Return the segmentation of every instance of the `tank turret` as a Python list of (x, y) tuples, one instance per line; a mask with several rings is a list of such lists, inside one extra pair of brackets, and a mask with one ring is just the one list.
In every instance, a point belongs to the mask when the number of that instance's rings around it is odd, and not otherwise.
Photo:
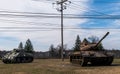
[(82, 51), (95, 50), (99, 45), (102, 41), (109, 33), (108, 31), (99, 41), (98, 43), (85, 44), (83, 45), (82, 46), (80, 50)]
[(2, 61), (7, 64), (10, 63), (28, 63), (32, 62), (34, 58), (33, 57), (33, 52), (29, 52), (24, 50), (25, 49), (15, 49), (6, 54), (2, 57)]
[(112, 53), (106, 51), (100, 50), (98, 51), (97, 47), (98, 47), (101, 42), (109, 33), (108, 31), (100, 40), (98, 43), (90, 44), (92, 43), (86, 44), (84, 42), (84, 45), (81, 45), (81, 47), (80, 51), (75, 52), (70, 55), (70, 61), (71, 63), (80, 64), (82, 66), (87, 66), (88, 64), (93, 65), (111, 65), (112, 62), (114, 57)]

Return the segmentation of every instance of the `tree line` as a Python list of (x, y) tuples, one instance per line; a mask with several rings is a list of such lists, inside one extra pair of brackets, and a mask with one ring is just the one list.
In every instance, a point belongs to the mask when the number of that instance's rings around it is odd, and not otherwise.
[[(63, 54), (64, 53), (66, 52), (64, 51), (69, 50), (75, 52), (76, 51), (80, 51), (81, 46), (80, 48), (82, 42), (79, 36), (80, 35), (77, 35), (74, 45), (71, 49), (67, 49), (67, 46), (68, 45), (64, 45), (63, 50)], [(59, 45), (56, 47), (55, 48), (53, 44), (51, 44), (49, 48), (49, 55), (52, 57), (59, 57), (60, 59), (61, 55), (61, 45)], [(99, 39), (97, 36), (91, 36), (87, 38), (82, 39), (84, 40), (82, 41), (87, 41), (87, 42), (92, 44), (93, 43), (98, 43)], [(104, 50), (104, 48), (101, 42), (98, 47), (97, 46), (96, 50)], [(66, 55), (62, 54), (64, 55), (64, 56)]]
[[(52, 44), (51, 46), (50, 44), (49, 52), (49, 56), (53, 58), (61, 58), (61, 52), (62, 48), (61, 50), (61, 45), (57, 45), (56, 47)], [(64, 58), (65, 56), (65, 50), (67, 49), (67, 45), (64, 45), (63, 48)]]
[(32, 43), (30, 39), (28, 39), (23, 47), (23, 43), (21, 42), (19, 43), (18, 48), (20, 50), (24, 50), (28, 52), (33, 52), (34, 50)]
[[(84, 38), (83, 41), (85, 41), (89, 44), (95, 44), (99, 42), (99, 37), (95, 36), (91, 35), (93, 36), (87, 37), (89, 38)], [(75, 51), (80, 51), (81, 46), (80, 48), (82, 42), (81, 41), (79, 35), (77, 35), (77, 37), (75, 41), (75, 43), (73, 49)], [(96, 46), (96, 50), (104, 50), (104, 48), (101, 42), (98, 46), (97, 48)]]

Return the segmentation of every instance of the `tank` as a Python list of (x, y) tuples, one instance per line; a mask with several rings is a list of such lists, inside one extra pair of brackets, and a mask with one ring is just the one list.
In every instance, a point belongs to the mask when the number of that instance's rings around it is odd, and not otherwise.
[(105, 50), (98, 50), (97, 48), (101, 42), (109, 33), (108, 31), (100, 40), (98, 43), (91, 44), (87, 44), (81, 45), (81, 47), (80, 51), (74, 52), (70, 55), (70, 62), (76, 64), (80, 64), (81, 66), (94, 65), (111, 65), (114, 58), (114, 55), (112, 53), (108, 52)]
[(11, 51), (3, 56), (2, 59), (3, 63), (7, 64), (12, 63), (28, 63), (32, 62), (34, 58), (33, 57), (33, 52), (29, 52), (22, 49), (15, 49)]

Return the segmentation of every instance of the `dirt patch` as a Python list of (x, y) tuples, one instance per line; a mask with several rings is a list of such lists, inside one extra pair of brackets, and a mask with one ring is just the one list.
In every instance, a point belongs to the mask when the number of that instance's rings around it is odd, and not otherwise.
[(28, 74), (25, 72), (14, 72), (16, 73), (12, 73), (15, 74)]

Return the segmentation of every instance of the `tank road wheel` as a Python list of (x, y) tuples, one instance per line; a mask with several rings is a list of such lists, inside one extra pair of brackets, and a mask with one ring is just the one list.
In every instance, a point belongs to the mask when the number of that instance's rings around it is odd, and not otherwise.
[(6, 60), (2, 60), (3, 63), (8, 64), (8, 61)]
[(80, 65), (83, 66), (87, 66), (87, 60), (86, 62), (85, 58), (82, 58), (80, 62)]
[(20, 63), (21, 62), (20, 58), (16, 58), (16, 62), (14, 63)]
[(29, 57), (29, 62), (32, 62), (33, 61), (33, 57)]
[(106, 62), (106, 65), (111, 65), (113, 60), (112, 56), (111, 58), (110, 56)]
[(12, 62), (9, 60), (7, 60), (7, 63), (10, 64)]
[(70, 61), (72, 64), (72, 56), (70, 56)]
[(20, 63), (24, 63), (24, 57), (20, 57)]
[(26, 63), (26, 58), (24, 57), (21, 58), (21, 63)]
[(100, 65), (100, 63), (93, 61), (91, 61), (91, 65), (94, 66)]
[(81, 67), (82, 65), (82, 61), (83, 63), (82, 59), (79, 64), (80, 64)]

